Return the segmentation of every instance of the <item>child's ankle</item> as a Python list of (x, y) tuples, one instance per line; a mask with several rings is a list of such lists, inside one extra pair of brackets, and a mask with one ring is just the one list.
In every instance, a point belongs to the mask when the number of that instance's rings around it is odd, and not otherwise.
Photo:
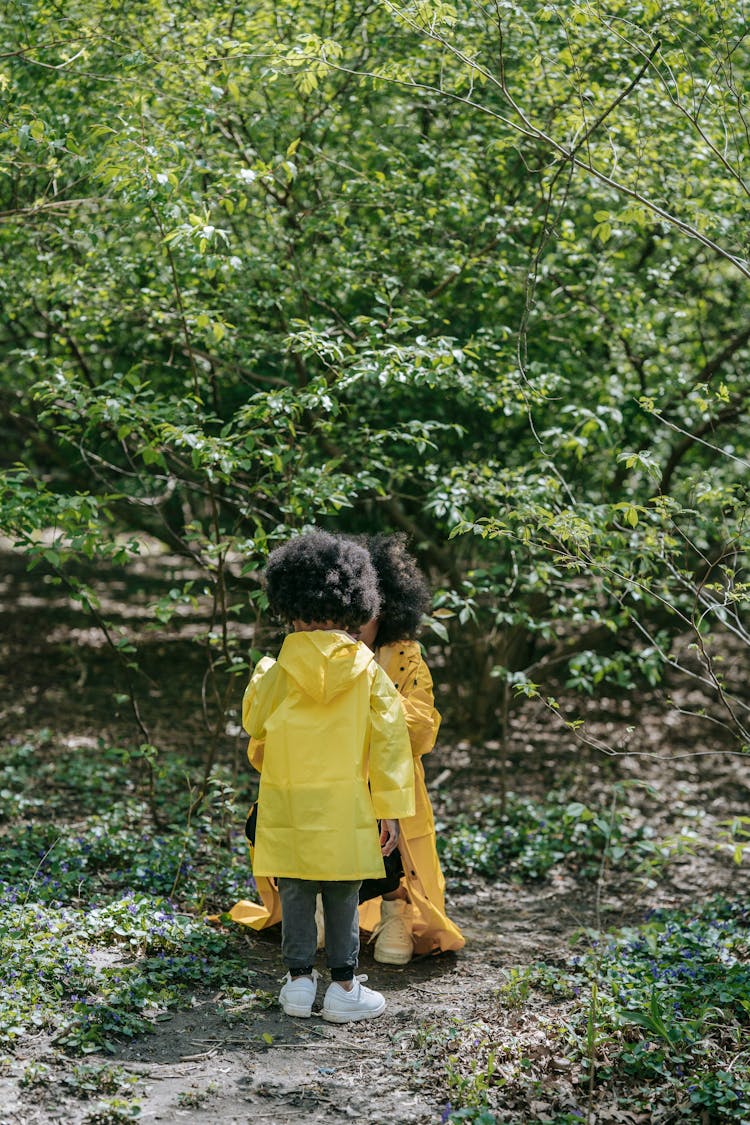
[(303, 971), (302, 972), (289, 969), (289, 974), (291, 981), (304, 979), (314, 980), (313, 970)]

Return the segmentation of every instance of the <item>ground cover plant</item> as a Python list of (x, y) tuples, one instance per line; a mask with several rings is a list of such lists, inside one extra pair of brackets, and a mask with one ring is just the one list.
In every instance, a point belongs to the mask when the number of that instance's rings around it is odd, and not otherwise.
[[(239, 898), (252, 896), (252, 880), (242, 828), (242, 803), (233, 801), (228, 779), (216, 778), (215, 798), (191, 821), (190, 796), (182, 782), (186, 767), (176, 757), (161, 780), (164, 806), (171, 806), (173, 821), (150, 825), (149, 805), (138, 794), (138, 775), (126, 750), (97, 745), (97, 786), (87, 785), (91, 747), (55, 755), (48, 731), (6, 748), (2, 776), (4, 800), (0, 825), (3, 847), (0, 953), (8, 972), (8, 988), (0, 1006), (0, 1042), (9, 1043), (35, 1029), (49, 1029), (62, 1045), (84, 1051), (112, 1049), (112, 1036), (130, 1036), (146, 1030), (155, 1013), (185, 998), (185, 990), (235, 984), (250, 973), (236, 934), (210, 929), (202, 915), (222, 911)], [(552, 865), (567, 862), (570, 870), (590, 879), (598, 872), (605, 847), (615, 870), (626, 870), (655, 849), (643, 827), (631, 833), (632, 841), (623, 834), (624, 813), (609, 821), (606, 809), (592, 810), (553, 791), (545, 802), (511, 799), (503, 816), (486, 807), (480, 822), (451, 824), (441, 835), (441, 855), (449, 879), (471, 874), (520, 880), (541, 879)], [(86, 953), (93, 949), (112, 951), (112, 964), (92, 965)], [(79, 816), (68, 820), (73, 807)]]
[[(520, 1032), (515, 1041), (490, 1018), (463, 1026), (456, 1022), (448, 1032), (447, 1047), (440, 1054), (453, 1096), (445, 1120), (506, 1121), (507, 1109), (535, 1103), (538, 1121), (563, 1125), (582, 1120), (678, 1122), (747, 1122), (750, 1112), (750, 913), (746, 905), (717, 898), (692, 909), (655, 911), (639, 925), (581, 935), (585, 952), (511, 971), (495, 997), (498, 1007), (527, 1012), (536, 1035)], [(553, 998), (556, 1005), (540, 1019), (535, 1001), (541, 994)], [(558, 1080), (563, 1074), (574, 1074), (575, 1086)]]
[[(187, 995), (189, 989), (216, 987), (252, 977), (237, 942), (208, 928), (202, 919), (180, 915), (171, 904), (152, 894), (129, 894), (113, 899), (104, 907), (84, 909), (17, 901), (17, 891), (9, 890), (4, 897), (0, 944), (8, 980), (0, 1008), (0, 1037), (5, 1045), (40, 1028), (53, 1031), (55, 1041), (76, 1052), (113, 1051), (113, 1037), (145, 1033), (154, 1019)], [(92, 957), (93, 951), (111, 950), (110, 965)]]
[[(193, 824), (189, 822), (190, 795), (184, 787), (167, 788), (175, 820), (150, 826), (149, 806), (136, 795), (138, 775), (127, 752), (100, 744), (95, 750), (98, 784), (88, 785), (91, 748), (54, 755), (48, 731), (6, 749), (2, 771), (3, 810), (0, 827), (3, 849), (1, 882), (0, 951), (8, 979), (0, 1004), (0, 1041), (5, 1045), (36, 1031), (47, 1030), (56, 1042), (72, 1052), (112, 1051), (114, 1038), (145, 1033), (159, 1013), (185, 999), (190, 990), (214, 988), (253, 977), (238, 936), (211, 929), (202, 918), (204, 904), (234, 902), (248, 887), (247, 853), (237, 831), (230, 846), (215, 804), (210, 803)], [(184, 776), (184, 763), (173, 760), (173, 779)]]
[(521, 881), (544, 877), (552, 867), (562, 863), (586, 878), (597, 877), (604, 861), (622, 872), (658, 863), (659, 857), (669, 852), (653, 839), (653, 829), (631, 806), (591, 807), (553, 789), (544, 801), (508, 795), (504, 803), (488, 797), (470, 818), (461, 813), (444, 826), (438, 840), (438, 850), (446, 870), (453, 875), (475, 872), (489, 878), (505, 877)]

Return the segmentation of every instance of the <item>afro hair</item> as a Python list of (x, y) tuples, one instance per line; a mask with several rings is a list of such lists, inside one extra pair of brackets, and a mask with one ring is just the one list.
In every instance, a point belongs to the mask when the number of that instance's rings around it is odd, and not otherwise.
[(381, 534), (369, 538), (367, 545), (377, 577), (381, 604), (379, 625), (375, 643), (377, 647), (416, 638), (422, 618), (431, 604), (431, 594), (425, 577), (415, 560), (406, 550), (407, 538), (402, 532), (389, 535)]
[(339, 627), (355, 631), (379, 612), (380, 604), (377, 577), (367, 549), (350, 540), (319, 530), (296, 536), (269, 554), (265, 575), (265, 584), (271, 611), (285, 621), (332, 622)]

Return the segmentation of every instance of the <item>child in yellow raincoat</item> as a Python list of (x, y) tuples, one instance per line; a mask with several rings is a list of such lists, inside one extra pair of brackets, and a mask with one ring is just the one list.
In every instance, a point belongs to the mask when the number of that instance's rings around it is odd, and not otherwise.
[(404, 534), (373, 536), (367, 545), (377, 575), (381, 606), (379, 614), (360, 631), (359, 636), (374, 652), (377, 661), (398, 689), (408, 726), (415, 768), (416, 804), (415, 815), (401, 820), (398, 850), (401, 860), (400, 870), (390, 863), (391, 871), (385, 880), (364, 880), (360, 893), (360, 925), (375, 937), (374, 956), (377, 961), (394, 964), (407, 964), (414, 952), (421, 954), (461, 949), (465, 943), (462, 933), (446, 915), (444, 896), (445, 884), (437, 853), (433, 811), (426, 785), (422, 757), (433, 749), (441, 718), (434, 706), (432, 679), (416, 638), (423, 615), (431, 603), (427, 583), (414, 558), (407, 552)]
[(292, 623), (295, 631), (285, 638), (277, 662), (265, 657), (256, 668), (243, 698), (243, 725), (251, 738), (251, 761), (261, 773), (253, 867), (256, 880), (276, 878), (281, 905), (282, 955), (288, 971), (279, 999), (287, 1015), (309, 1017), (317, 990), (315, 905), (320, 893), (325, 916), (326, 952), (332, 979), (323, 1003), (323, 1017), (337, 1023), (380, 1016), (386, 1005), (381, 994), (365, 987), (355, 972), (359, 953), (358, 899), (361, 880), (384, 878), (383, 856), (392, 854), (398, 842), (398, 819), (414, 815), (414, 772), (407, 728), (397, 691), (374, 660), (372, 652), (351, 635), (379, 610), (377, 582), (367, 550), (351, 542), (320, 531), (295, 538), (271, 553), (265, 574), (270, 610)]
[[(430, 600), (428, 586), (414, 559), (407, 553), (404, 535), (374, 536), (368, 545), (378, 580), (381, 603), (380, 614), (365, 625), (358, 635), (375, 651), (376, 659), (399, 691), (409, 732), (415, 771), (416, 807), (414, 816), (402, 821), (399, 848), (400, 865), (393, 875), (395, 853), (390, 857), (388, 881), (367, 883), (361, 890), (360, 926), (375, 937), (375, 958), (388, 963), (405, 964), (413, 955), (459, 950), (466, 944), (462, 933), (446, 914), (444, 895), (445, 884), (437, 853), (433, 811), (426, 786), (422, 757), (433, 749), (441, 720), (434, 704), (432, 679), (415, 637)], [(254, 874), (262, 905), (244, 899), (233, 906), (229, 915), (237, 922), (259, 930), (281, 921), (280, 901), (274, 880)], [(264, 745), (252, 739), (247, 751), (251, 762), (258, 768)]]

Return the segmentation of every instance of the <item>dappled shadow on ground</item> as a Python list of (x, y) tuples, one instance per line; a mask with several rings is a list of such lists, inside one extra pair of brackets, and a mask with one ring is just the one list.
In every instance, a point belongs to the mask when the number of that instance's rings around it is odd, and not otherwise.
[[(93, 619), (43, 565), (28, 573), (21, 557), (11, 552), (0, 552), (0, 679), (10, 690), (1, 693), (0, 718), (5, 728), (18, 732), (46, 727), (78, 736), (101, 737), (111, 744), (143, 742), (143, 734), (136, 724), (128, 696), (133, 687), (150, 742), (174, 750), (189, 750), (206, 733), (201, 708), (201, 688), (206, 668), (205, 635), (211, 623), (208, 599), (198, 593), (195, 606), (184, 607), (168, 626), (160, 624), (153, 608), (160, 597), (168, 595), (168, 590), (197, 577), (186, 561), (177, 556), (146, 556), (127, 569), (104, 565), (80, 575), (100, 599), (101, 614), (111, 624), (110, 635), (115, 644), (137, 643), (137, 654), (116, 651)], [(243, 621), (232, 626), (251, 645), (252, 629)], [(232, 735), (226, 737), (221, 751), (231, 753)]]

